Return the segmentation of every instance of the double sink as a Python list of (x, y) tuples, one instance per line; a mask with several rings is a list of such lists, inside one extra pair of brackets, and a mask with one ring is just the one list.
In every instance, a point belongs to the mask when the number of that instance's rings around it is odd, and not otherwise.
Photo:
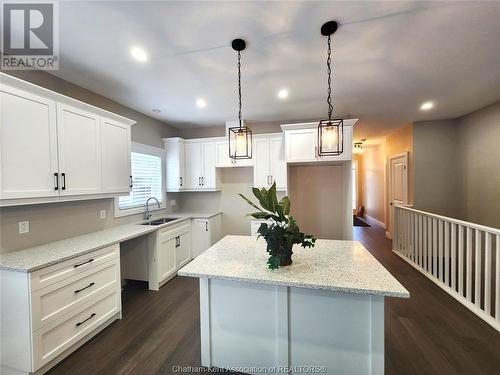
[(151, 225), (153, 226), (160, 225), (173, 221), (180, 219), (178, 218), (159, 218), (161, 219), (157, 219), (141, 223), (141, 225)]

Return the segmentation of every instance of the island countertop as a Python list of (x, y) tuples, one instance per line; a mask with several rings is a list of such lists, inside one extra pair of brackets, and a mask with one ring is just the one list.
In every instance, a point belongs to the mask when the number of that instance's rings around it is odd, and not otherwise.
[(299, 244), (293, 247), (292, 265), (274, 270), (267, 269), (267, 259), (266, 244), (264, 240), (248, 236), (226, 236), (191, 262), (181, 269), (177, 274), (184, 276), (219, 279), (275, 285), (328, 290), (340, 292), (375, 295), (391, 297), (409, 298), (409, 292), (357, 241), (323, 240), (317, 240), (314, 248), (302, 248)]

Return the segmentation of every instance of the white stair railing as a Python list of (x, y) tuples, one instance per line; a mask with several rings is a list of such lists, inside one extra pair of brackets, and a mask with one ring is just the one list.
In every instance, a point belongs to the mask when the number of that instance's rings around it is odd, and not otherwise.
[(421, 211), (405, 206), (394, 206), (394, 220), (392, 233), (393, 241), (393, 251), (417, 269), (469, 309), (500, 332), (500, 230), (480, 225)]

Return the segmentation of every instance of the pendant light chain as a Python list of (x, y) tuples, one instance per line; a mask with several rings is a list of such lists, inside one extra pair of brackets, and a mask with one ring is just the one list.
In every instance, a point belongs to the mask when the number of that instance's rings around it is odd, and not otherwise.
[(239, 126), (241, 129), (242, 125), (242, 103), (241, 84), (241, 53), (242, 52), (238, 51), (238, 83), (239, 103), (239, 112), (238, 116), (239, 120)]
[(331, 37), (332, 36), (328, 35), (328, 56), (327, 61), (328, 81), (328, 95), (327, 102), (329, 107), (328, 114), (328, 118), (330, 122), (332, 118), (333, 108), (331, 94), (332, 93), (331, 84), (331, 51), (332, 53), (331, 44)]

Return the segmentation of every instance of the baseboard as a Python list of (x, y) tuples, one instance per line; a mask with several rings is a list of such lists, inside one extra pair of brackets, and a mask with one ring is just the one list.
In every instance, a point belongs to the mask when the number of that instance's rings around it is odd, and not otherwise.
[(370, 221), (380, 227), (384, 229), (386, 229), (386, 224), (366, 214), (363, 216), (369, 221)]

